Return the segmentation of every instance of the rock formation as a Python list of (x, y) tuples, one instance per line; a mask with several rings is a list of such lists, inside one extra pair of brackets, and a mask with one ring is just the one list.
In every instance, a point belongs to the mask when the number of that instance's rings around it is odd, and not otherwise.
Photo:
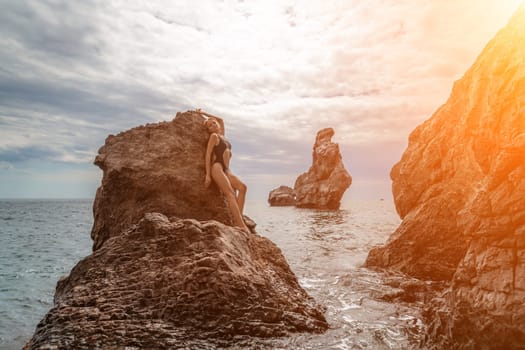
[(271, 206), (295, 206), (295, 197), (294, 190), (287, 186), (280, 186), (269, 193), (268, 201)]
[(92, 230), (93, 250), (100, 248), (105, 240), (114, 235), (119, 234), (131, 224), (137, 222), (146, 212), (159, 212), (169, 216), (202, 220), (214, 219), (226, 224), (232, 224), (227, 205), (216, 186), (212, 185), (208, 190), (204, 188), (205, 163), (204, 163), (205, 149), (209, 135), (202, 123), (202, 117), (191, 112), (180, 113), (170, 122), (164, 122), (142, 126), (108, 137), (95, 160), (95, 164), (103, 170), (102, 184), (97, 191), (93, 209), (94, 215), (94, 224)]
[(366, 265), (397, 269), (419, 278), (451, 281), (450, 289), (440, 298), (435, 300), (428, 312), (431, 321), (431, 335), (447, 348), (458, 349), (522, 349), (525, 341), (525, 105), (522, 100), (525, 95), (525, 45), (525, 5), (522, 5), (510, 21), (485, 48), (474, 64), (454, 86), (448, 101), (428, 120), (414, 130), (410, 136), (408, 148), (391, 172), (396, 209), (404, 221), (385, 245), (370, 251)]
[(263, 337), (283, 336), (290, 332), (323, 332), (328, 326), (321, 311), (301, 287), (279, 249), (269, 239), (212, 221), (201, 222), (191, 219), (169, 219), (162, 214), (150, 213), (144, 215), (141, 221), (118, 235), (108, 238), (102, 247), (76, 265), (69, 276), (59, 281), (55, 296), (55, 306), (38, 325), (35, 334), (26, 348), (54, 347), (82, 349), (131, 347), (145, 349), (191, 348), (205, 339), (225, 342), (235, 336), (245, 335)]
[[(242, 337), (267, 337), (282, 336), (290, 332), (322, 332), (328, 328), (323, 311), (301, 287), (278, 247), (254, 232), (246, 233), (219, 221), (229, 222), (229, 214), (218, 189), (205, 189), (203, 185), (204, 166), (202, 161), (207, 138), (198, 114), (181, 113), (172, 121), (136, 128), (108, 138), (95, 162), (105, 171), (94, 205), (95, 223), (93, 228), (94, 252), (75, 266), (69, 275), (58, 282), (53, 307), (38, 325), (32, 338), (24, 349), (96, 349), (138, 348), (145, 349), (211, 348), (234, 344)], [(255, 222), (248, 225), (254, 231)]]
[(313, 148), (313, 163), (309, 170), (298, 177), (295, 182), (294, 189), (296, 197), (296, 206), (304, 208), (334, 209), (338, 209), (340, 205), (340, 201), (346, 189), (351, 185), (352, 179), (344, 167), (338, 144), (331, 142), (334, 131), (332, 128), (326, 128), (318, 131)]

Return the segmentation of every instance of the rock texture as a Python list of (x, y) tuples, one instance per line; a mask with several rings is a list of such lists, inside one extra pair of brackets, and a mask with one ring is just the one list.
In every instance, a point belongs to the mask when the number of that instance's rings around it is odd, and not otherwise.
[(94, 203), (93, 253), (78, 263), (67, 276), (57, 283), (54, 306), (38, 325), (33, 338), (26, 344), (25, 349), (144, 349), (215, 348), (225, 345), (238, 344), (239, 338), (284, 336), (289, 332), (323, 332), (328, 326), (321, 309), (302, 289), (279, 249), (270, 241), (258, 235), (253, 221), (246, 217), (251, 234), (230, 226), (230, 216), (222, 195), (215, 187), (204, 188), (204, 153), (208, 137), (199, 114), (179, 113), (173, 121), (143, 126), (107, 138), (95, 162), (105, 172)]
[(304, 208), (334, 209), (338, 209), (340, 205), (340, 201), (347, 188), (351, 185), (352, 179), (344, 167), (338, 144), (331, 142), (331, 139), (334, 134), (333, 128), (326, 128), (318, 131), (313, 148), (313, 162), (308, 172), (304, 173), (297, 178), (294, 186), (294, 190), (296, 197), (296, 206)]
[(460, 349), (523, 349), (525, 342), (525, 116), (525, 63), (525, 5), (522, 5), (510, 21), (485, 48), (474, 64), (454, 86), (448, 101), (428, 120), (414, 130), (410, 136), (408, 147), (399, 163), (394, 166), (391, 172), (396, 207), (403, 221), (384, 247), (371, 250), (366, 265), (393, 268), (421, 278), (452, 281), (451, 287), (442, 297), (436, 300), (428, 312), (432, 321), (431, 334), (447, 348)]
[(271, 206), (295, 206), (295, 194), (293, 189), (287, 186), (280, 186), (269, 193), (268, 201)]
[[(140, 222), (120, 234), (108, 238), (102, 247), (76, 265), (69, 276), (59, 281), (55, 296), (55, 305), (39, 324), (33, 337), (27, 345), (26, 349), (51, 348), (68, 349), (119, 348), (162, 349), (185, 348), (212, 348), (213, 339), (224, 346), (236, 336), (245, 335), (263, 337), (283, 336), (290, 332), (322, 332), (328, 327), (322, 311), (300, 286), (279, 249), (266, 238), (212, 221), (201, 222), (191, 219), (170, 219), (160, 213), (147, 213)], [(205, 338), (207, 346), (199, 345)]]
[(205, 170), (204, 158), (206, 145), (209, 135), (202, 123), (203, 119), (200, 115), (190, 112), (177, 114), (171, 122), (164, 122), (142, 126), (108, 137), (95, 160), (95, 164), (103, 170), (102, 184), (97, 191), (93, 209), (94, 215), (94, 224), (92, 229), (93, 249), (99, 249), (108, 238), (120, 233), (131, 224), (137, 222), (146, 212), (160, 212), (168, 216), (176, 216), (182, 218), (194, 218), (198, 220), (215, 220), (230, 225), (231, 219), (227, 205), (214, 184), (208, 190), (203, 187)]

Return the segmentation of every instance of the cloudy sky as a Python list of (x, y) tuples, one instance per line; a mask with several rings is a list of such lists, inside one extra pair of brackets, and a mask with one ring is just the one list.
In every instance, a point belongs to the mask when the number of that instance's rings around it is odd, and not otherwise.
[(103, 173), (92, 163), (106, 136), (145, 123), (172, 119), (176, 112), (199, 108), (224, 117), (228, 136), (233, 145), (232, 169), (249, 185), (248, 198), (265, 199), (270, 189), (282, 184), (293, 186), (296, 177), (310, 167), (312, 146), (317, 130), (334, 126), (345, 164), (355, 181), (347, 195), (357, 198), (390, 198), (389, 169), (399, 160), (406, 145), (408, 134), (446, 101), (454, 81), (460, 78), (486, 44), (507, 22), (519, 2), (512, 0), (281, 0), (209, 1), (95, 0), (71, 1), (60, 0), (0, 1), (0, 198), (93, 198)]

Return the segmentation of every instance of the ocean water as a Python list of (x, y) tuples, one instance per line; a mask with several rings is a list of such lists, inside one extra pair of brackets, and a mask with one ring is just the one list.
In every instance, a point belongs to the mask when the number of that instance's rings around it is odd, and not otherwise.
[[(390, 202), (378, 201), (347, 201), (339, 211), (312, 210), (289, 207), (269, 207), (264, 201), (247, 203), (245, 213), (256, 221), (259, 234), (267, 237), (279, 246), (304, 289), (326, 308), (326, 317), (331, 326), (325, 334), (296, 334), (289, 337), (269, 339), (242, 339), (233, 348), (301, 349), (402, 349), (415, 348), (424, 336), (424, 326), (421, 321), (418, 308), (413, 305), (382, 301), (378, 296), (392, 288), (382, 284), (382, 274), (362, 267), (370, 248), (377, 244), (382, 244), (401, 222)], [(60, 276), (66, 275), (79, 260), (91, 252), (92, 200), (0, 200), (0, 349), (20, 349), (33, 333), (38, 322), (52, 306), (55, 286)]]
[(67, 275), (80, 258), (90, 254), (91, 250), (92, 200), (0, 200), (0, 349), (20, 349), (31, 336), (37, 324), (52, 306), (55, 286), (60, 276)]

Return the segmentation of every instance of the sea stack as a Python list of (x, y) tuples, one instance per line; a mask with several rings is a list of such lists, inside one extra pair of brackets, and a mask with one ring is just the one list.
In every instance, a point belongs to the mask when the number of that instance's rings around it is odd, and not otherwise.
[(280, 186), (269, 193), (268, 202), (271, 206), (295, 206), (295, 194), (293, 189), (287, 186)]
[(403, 221), (386, 245), (372, 250), (367, 258), (367, 265), (396, 269), (423, 279), (450, 281), (450, 288), (429, 311), (432, 337), (448, 349), (522, 349), (525, 342), (525, 51), (525, 5), (521, 5), (508, 24), (491, 40), (465, 75), (455, 83), (448, 101), (436, 111), (432, 117), (414, 130), (409, 137), (409, 144), (400, 161), (391, 171), (396, 208)]
[(334, 132), (334, 128), (326, 128), (319, 131), (317, 134), (312, 153), (313, 160), (312, 165), (309, 170), (298, 177), (295, 182), (294, 191), (296, 198), (296, 206), (302, 208), (331, 209), (338, 209), (343, 195), (347, 188), (351, 185), (352, 179), (344, 167), (338, 144), (331, 141)]
[(95, 222), (93, 230), (94, 251), (75, 266), (68, 276), (61, 278), (57, 285), (53, 307), (40, 322), (24, 349), (125, 349), (217, 348), (231, 345), (244, 337), (271, 337), (284, 336), (290, 332), (324, 332), (328, 327), (322, 308), (302, 289), (277, 245), (254, 232), (248, 233), (231, 226), (228, 212), (221, 194), (215, 187), (204, 189), (204, 156), (207, 138), (200, 115), (188, 112), (178, 114), (173, 121), (143, 126), (109, 137), (97, 156), (96, 163), (105, 172), (94, 204)]

